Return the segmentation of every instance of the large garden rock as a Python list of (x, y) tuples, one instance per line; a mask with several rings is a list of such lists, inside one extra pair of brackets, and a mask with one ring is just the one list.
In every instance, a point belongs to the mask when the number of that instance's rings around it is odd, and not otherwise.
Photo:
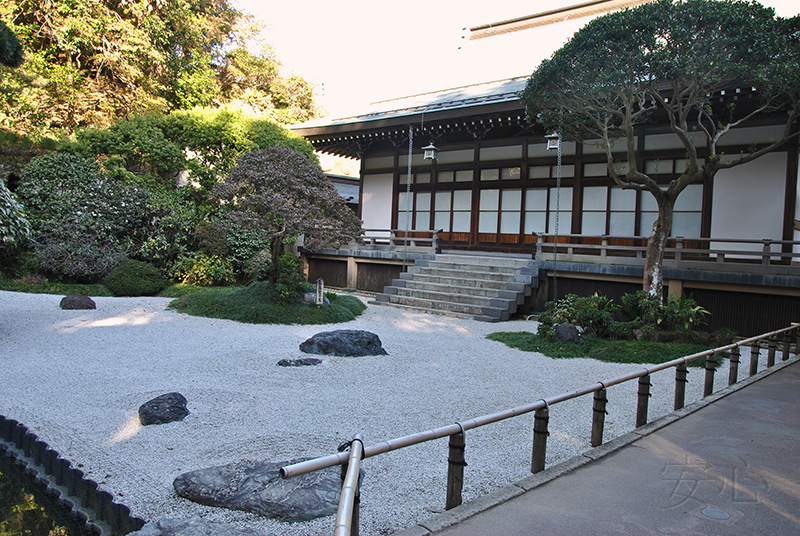
[(89, 296), (70, 295), (63, 297), (60, 303), (60, 308), (66, 310), (92, 310), (96, 309), (96, 304)]
[(337, 330), (328, 332), (321, 332), (300, 344), (300, 350), (306, 353), (321, 355), (348, 356), (388, 355), (382, 347), (381, 341), (376, 334), (360, 330)]
[(176, 421), (181, 421), (190, 413), (187, 407), (187, 399), (181, 394), (177, 392), (172, 392), (157, 397), (147, 402), (140, 407), (138, 411), (141, 425), (160, 424)]
[(173, 484), (178, 495), (198, 503), (259, 514), (268, 517), (288, 521), (303, 521), (334, 514), (337, 510), (341, 485), (341, 471), (338, 466), (288, 479), (282, 479), (279, 474), (280, 467), (305, 460), (296, 459), (277, 463), (262, 461), (245, 460), (225, 465), (187, 472), (177, 477)]
[(575, 344), (583, 344), (584, 340), (577, 327), (572, 324), (564, 322), (555, 326), (554, 331), (554, 335), (556, 339), (563, 342), (567, 342)]
[(138, 531), (129, 533), (129, 536), (268, 536), (265, 532), (241, 528), (225, 523), (205, 520), (196, 516), (188, 519), (172, 518), (162, 520), (156, 523), (148, 523)]

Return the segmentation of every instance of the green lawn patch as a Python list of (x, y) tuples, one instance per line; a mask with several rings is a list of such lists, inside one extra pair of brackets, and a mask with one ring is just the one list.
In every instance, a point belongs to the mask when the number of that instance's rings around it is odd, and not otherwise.
[[(530, 352), (538, 352), (552, 358), (591, 358), (606, 362), (625, 363), (657, 364), (711, 349), (707, 346), (698, 344), (679, 342), (656, 342), (601, 339), (591, 335), (586, 336), (584, 344), (580, 345), (561, 342), (549, 337), (541, 337), (529, 332), (499, 332), (487, 335), (488, 339), (501, 342), (511, 347)], [(705, 359), (691, 361), (688, 366), (705, 366)]]
[(366, 305), (356, 297), (327, 293), (331, 303), (318, 308), (314, 305), (303, 303), (280, 304), (265, 293), (265, 285), (253, 285), (246, 287), (232, 287), (210, 288), (201, 292), (192, 292), (172, 301), (169, 306), (177, 311), (197, 316), (227, 319), (245, 323), (262, 324), (318, 324), (347, 322), (354, 319), (366, 309)]

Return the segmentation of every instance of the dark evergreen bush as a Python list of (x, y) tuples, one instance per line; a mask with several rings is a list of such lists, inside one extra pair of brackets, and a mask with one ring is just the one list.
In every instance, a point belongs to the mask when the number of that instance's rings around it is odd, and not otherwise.
[(161, 272), (150, 263), (128, 259), (119, 264), (110, 274), (103, 279), (103, 284), (117, 296), (149, 296), (158, 294), (167, 284)]

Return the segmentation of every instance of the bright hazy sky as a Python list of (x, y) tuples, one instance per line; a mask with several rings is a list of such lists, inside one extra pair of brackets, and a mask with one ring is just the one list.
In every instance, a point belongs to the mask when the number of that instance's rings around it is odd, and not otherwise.
[[(295, 1), (232, 0), (232, 4), (266, 24), (263, 39), (273, 46), (285, 74), (295, 73), (316, 84), (320, 102), (332, 117), (339, 117), (355, 112), (363, 112), (371, 102), (464, 85), (530, 74), (542, 59), (547, 58), (590, 18), (585, 18), (473, 41), (462, 38), (462, 28), (500, 21), (580, 3), (586, 0), (425, 0), (408, 0), (389, 4), (375, 0), (315, 0)], [(791, 16), (800, 13), (800, 0), (763, 0), (762, 4), (775, 7), (779, 16)]]

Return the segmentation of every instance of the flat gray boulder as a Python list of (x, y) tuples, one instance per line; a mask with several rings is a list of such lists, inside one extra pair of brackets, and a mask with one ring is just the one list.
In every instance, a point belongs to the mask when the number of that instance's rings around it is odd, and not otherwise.
[(143, 404), (138, 411), (140, 421), (142, 425), (161, 424), (176, 421), (181, 421), (190, 413), (187, 407), (187, 399), (181, 394), (177, 392), (172, 392), (157, 397)]
[(89, 296), (69, 295), (62, 298), (60, 302), (60, 308), (66, 310), (92, 310), (96, 309), (96, 304)]
[(285, 480), (279, 476), (279, 468), (307, 459), (303, 458), (282, 462), (274, 462), (245, 460), (225, 465), (196, 470), (179, 475), (172, 484), (178, 495), (201, 504), (245, 511), (285, 521), (303, 521), (335, 514), (337, 510), (341, 486), (341, 470), (338, 466)]
[(359, 330), (335, 330), (337, 331), (321, 332), (300, 344), (300, 350), (306, 353), (321, 355), (348, 356), (364, 356), (387, 355), (378, 336), (370, 332)]
[(148, 523), (138, 531), (129, 533), (129, 536), (271, 536), (266, 533), (250, 529), (244, 529), (225, 523), (206, 520), (198, 517), (193, 517), (187, 519), (173, 518), (161, 520), (156, 523)]

